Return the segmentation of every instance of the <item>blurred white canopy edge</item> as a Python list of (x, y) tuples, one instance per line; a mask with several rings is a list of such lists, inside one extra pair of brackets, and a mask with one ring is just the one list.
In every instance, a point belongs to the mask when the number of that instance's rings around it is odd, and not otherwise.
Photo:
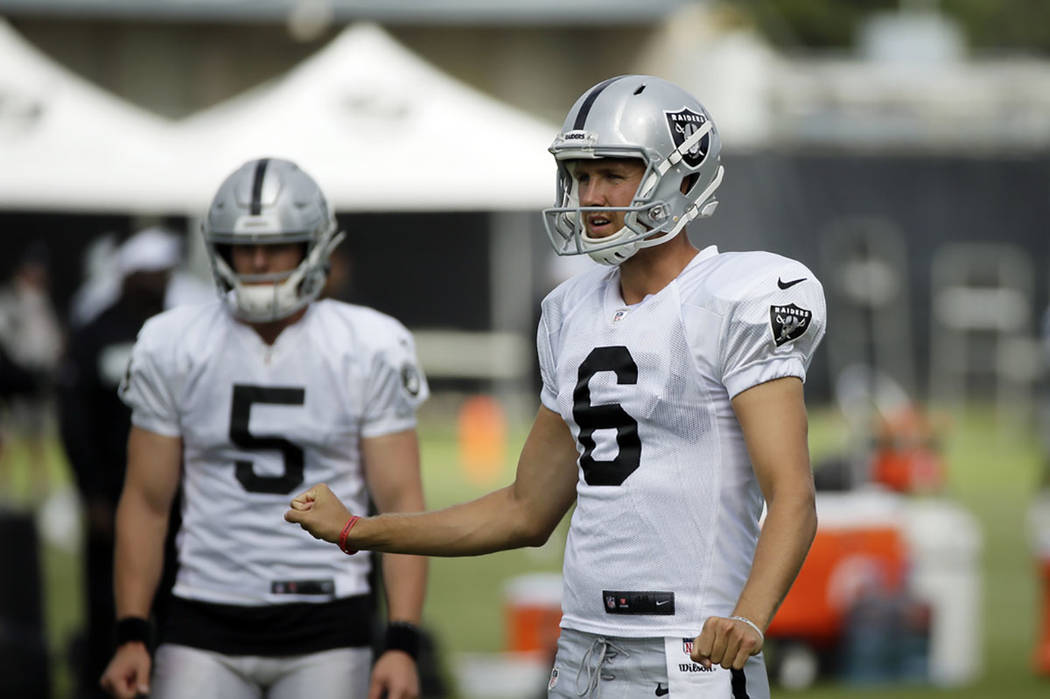
[(165, 122), (110, 95), (53, 62), (19, 36), (7, 23), (0, 20), (0, 183), (0, 207), (8, 209), (43, 210), (128, 211), (164, 210), (176, 204), (171, 192), (165, 192), (162, 164), (176, 150), (172, 132)]
[(326, 46), (281, 77), (178, 123), (166, 122), (117, 99), (51, 62), (0, 20), (0, 200), (1, 209), (202, 214), (220, 181), (245, 160), (261, 156), (291, 158), (316, 178), (338, 211), (470, 210), (534, 210), (550, 203), (554, 184), (554, 163), (546, 149), (558, 129), (467, 87), (405, 50), (375, 24), (350, 26)]

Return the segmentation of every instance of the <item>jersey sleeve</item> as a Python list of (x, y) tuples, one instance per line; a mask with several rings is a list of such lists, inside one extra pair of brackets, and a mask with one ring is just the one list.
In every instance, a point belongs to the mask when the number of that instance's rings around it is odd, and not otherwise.
[(826, 305), (822, 286), (815, 276), (801, 264), (792, 261), (771, 278), (765, 275), (745, 293), (733, 302), (725, 320), (721, 349), (722, 380), (731, 398), (751, 387), (779, 378), (794, 376), (805, 381), (807, 369), (814, 353), (824, 335), (826, 320)]
[(176, 402), (174, 397), (171, 359), (163, 355), (163, 348), (170, 347), (172, 343), (164, 341), (163, 334), (165, 327), (148, 321), (139, 333), (118, 391), (119, 397), (132, 410), (131, 421), (134, 426), (165, 436), (181, 436), (181, 430)]
[(429, 387), (416, 355), (414, 340), (408, 330), (397, 321), (388, 341), (373, 355), (362, 429), (363, 437), (375, 437), (414, 428), (416, 424), (416, 411), (429, 395)]
[(542, 405), (556, 413), (560, 412), (557, 403), (557, 389), (555, 381), (556, 371), (549, 327), (551, 313), (549, 305), (545, 301), (542, 311), (537, 331), (537, 354), (542, 384), (540, 398)]

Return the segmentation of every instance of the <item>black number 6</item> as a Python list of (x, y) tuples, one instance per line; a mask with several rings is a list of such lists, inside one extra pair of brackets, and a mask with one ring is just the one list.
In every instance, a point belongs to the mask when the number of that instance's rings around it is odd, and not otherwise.
[(229, 434), (231, 440), (236, 446), (249, 450), (276, 450), (282, 452), (285, 472), (279, 476), (260, 476), (255, 473), (252, 462), (245, 460), (236, 461), (235, 477), (249, 493), (288, 494), (304, 482), (304, 452), (300, 447), (281, 437), (272, 435), (254, 436), (249, 432), (249, 418), (252, 404), (257, 403), (296, 406), (305, 405), (305, 388), (277, 388), (234, 384), (233, 389), (231, 420)]
[[(579, 368), (578, 382), (574, 391), (573, 417), (580, 429), (578, 440), (584, 450), (579, 461), (588, 485), (603, 486), (619, 486), (639, 467), (641, 454), (641, 444), (638, 432), (638, 423), (618, 403), (591, 405), (590, 398), (589, 380), (597, 373), (604, 371), (613, 371), (619, 384), (637, 384), (638, 367), (625, 346), (608, 346), (593, 349)], [(619, 452), (614, 460), (599, 461), (592, 458), (596, 445), (593, 436), (594, 431), (601, 429), (615, 429)]]

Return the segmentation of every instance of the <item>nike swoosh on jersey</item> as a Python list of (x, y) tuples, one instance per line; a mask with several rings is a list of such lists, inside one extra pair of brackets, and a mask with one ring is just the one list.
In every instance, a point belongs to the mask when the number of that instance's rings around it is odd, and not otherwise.
[(785, 282), (778, 277), (777, 283), (779, 288), (783, 290), (787, 289), (801, 282), (806, 280), (808, 278), (801, 278)]

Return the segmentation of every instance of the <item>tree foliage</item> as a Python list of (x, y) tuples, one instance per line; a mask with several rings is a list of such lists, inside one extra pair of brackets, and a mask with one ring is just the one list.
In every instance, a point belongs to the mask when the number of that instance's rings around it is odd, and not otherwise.
[(911, 6), (937, 8), (960, 23), (971, 47), (978, 51), (1031, 52), (1050, 52), (1050, 1), (1045, 0), (745, 0), (740, 6), (746, 8), (758, 28), (775, 44), (786, 48), (843, 49), (850, 47), (863, 20), (872, 13), (891, 11)]
[(941, 6), (944, 11), (961, 22), (973, 47), (977, 49), (994, 50), (1023, 50), (1050, 53), (1050, 3), (1045, 0), (941, 0)]

